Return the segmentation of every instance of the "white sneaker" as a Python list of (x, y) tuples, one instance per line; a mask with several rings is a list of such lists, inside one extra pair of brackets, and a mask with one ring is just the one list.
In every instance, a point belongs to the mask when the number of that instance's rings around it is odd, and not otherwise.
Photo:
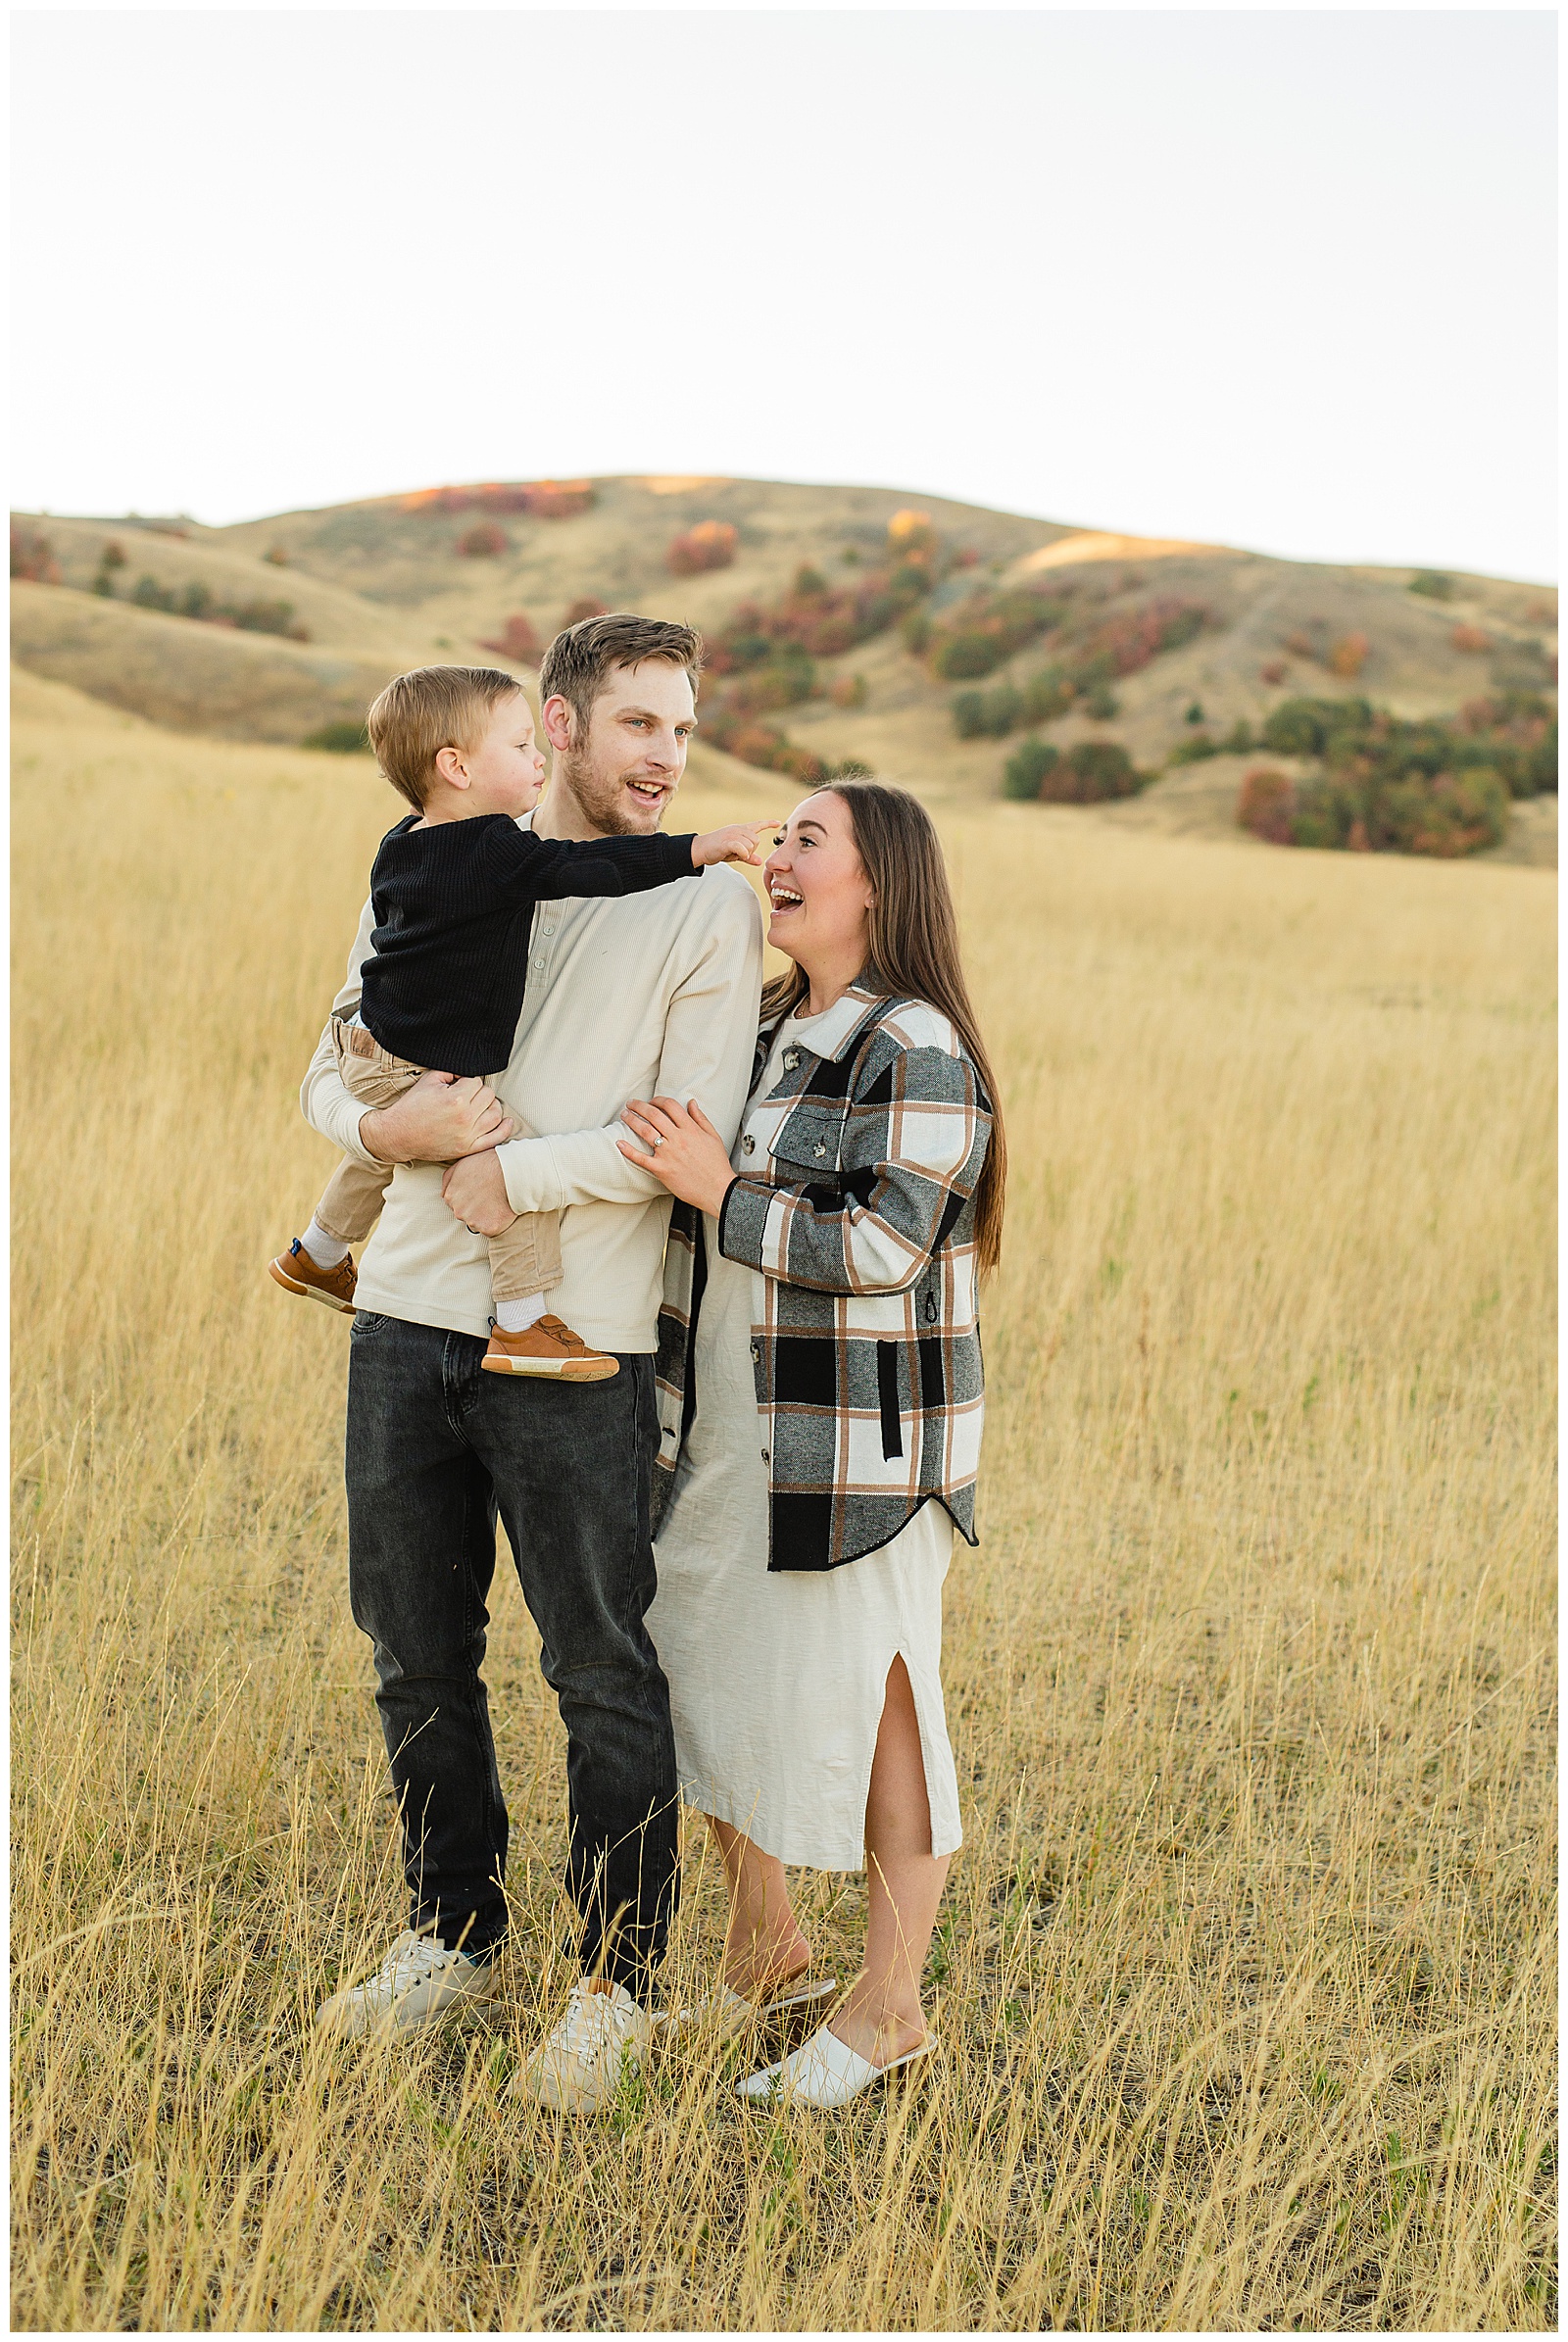
[(375, 2027), (402, 2034), (437, 2022), (462, 2003), (487, 1999), (495, 1989), (496, 1968), (491, 1958), (469, 1959), (464, 1952), (447, 1948), (435, 1937), (407, 1930), (394, 1941), (379, 1970), (364, 1983), (338, 1992), (318, 2010), (316, 2022), (320, 2029), (341, 2037), (358, 2036)]
[(621, 1985), (596, 1990), (586, 1977), (572, 1987), (564, 2015), (544, 2043), (530, 2056), (518, 2081), (543, 2107), (558, 2113), (586, 2114), (596, 2112), (616, 2090), (625, 2072), (639, 2070), (654, 2022)]

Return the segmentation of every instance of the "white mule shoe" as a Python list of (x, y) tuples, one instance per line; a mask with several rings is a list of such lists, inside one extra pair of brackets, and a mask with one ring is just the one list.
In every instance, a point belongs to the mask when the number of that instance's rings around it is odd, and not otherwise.
[(836, 1977), (787, 1988), (780, 1996), (761, 2004), (751, 2001), (720, 1982), (711, 1993), (692, 2007), (662, 2012), (654, 2022), (662, 2027), (684, 2030), (702, 2025), (712, 2025), (723, 2039), (736, 2037), (753, 2025), (781, 2024), (835, 1996), (840, 1988)]
[(838, 2108), (894, 2074), (929, 2056), (935, 2041), (930, 2033), (910, 2051), (881, 2067), (869, 2063), (842, 2041), (824, 2025), (788, 2057), (737, 2084), (738, 2094), (749, 2101), (768, 2103), (784, 2100), (825, 2109)]

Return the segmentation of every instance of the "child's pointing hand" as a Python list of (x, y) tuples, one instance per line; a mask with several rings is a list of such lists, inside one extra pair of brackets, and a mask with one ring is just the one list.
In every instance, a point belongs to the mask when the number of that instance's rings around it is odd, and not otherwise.
[(776, 818), (732, 824), (695, 837), (691, 850), (694, 868), (699, 869), (720, 862), (732, 861), (758, 865), (765, 858), (757, 849), (763, 831), (775, 832), (783, 826)]

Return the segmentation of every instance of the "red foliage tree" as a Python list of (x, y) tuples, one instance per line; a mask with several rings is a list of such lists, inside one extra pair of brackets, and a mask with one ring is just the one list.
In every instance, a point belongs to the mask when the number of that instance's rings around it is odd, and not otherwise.
[(517, 513), (539, 518), (567, 518), (588, 511), (595, 501), (595, 492), (589, 480), (570, 481), (543, 481), (528, 483), (483, 483), (458, 487), (440, 487), (411, 493), (399, 500), (402, 511), (454, 513), (475, 510), (491, 513)]
[(568, 607), (563, 621), (564, 626), (570, 626), (583, 620), (609, 614), (608, 606), (592, 597), (583, 597), (576, 600)]
[(508, 549), (508, 540), (504, 531), (494, 522), (481, 522), (470, 528), (457, 541), (456, 550), (460, 556), (475, 559), (497, 557)]
[(61, 570), (50, 540), (40, 533), (22, 529), (13, 524), (10, 541), (10, 573), (13, 578), (33, 582), (59, 583), (61, 578)]
[(1236, 823), (1266, 842), (1287, 845), (1293, 843), (1293, 821), (1295, 805), (1295, 787), (1289, 776), (1275, 768), (1257, 767), (1245, 776), (1237, 799)]
[(727, 567), (733, 563), (738, 543), (738, 532), (732, 524), (708, 518), (673, 539), (666, 553), (666, 565), (674, 575), (687, 575)]
[(517, 612), (508, 616), (498, 637), (481, 640), (481, 647), (494, 652), (512, 661), (536, 664), (542, 654), (543, 646), (533, 624), (525, 613)]

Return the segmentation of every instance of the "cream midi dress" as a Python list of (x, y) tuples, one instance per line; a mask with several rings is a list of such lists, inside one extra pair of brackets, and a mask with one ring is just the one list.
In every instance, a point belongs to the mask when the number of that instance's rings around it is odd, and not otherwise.
[[(863, 1869), (866, 1798), (889, 1668), (902, 1653), (910, 1679), (920, 1732), (935, 1856), (951, 1854), (961, 1844), (956, 1777), (947, 1731), (940, 1677), (941, 1597), (955, 1535), (951, 1516), (931, 1499), (888, 1545), (830, 1571), (768, 1572), (768, 1480), (752, 1365), (753, 1324), (762, 1320), (761, 1274), (719, 1254), (716, 1220), (706, 1217), (707, 1275), (695, 1342), (696, 1407), (656, 1551), (659, 1587), (646, 1621), (669, 1685), (682, 1800), (745, 1832), (761, 1850), (788, 1863), (838, 1871)], [(732, 1154), (738, 1172), (763, 1153), (795, 1099), (767, 1104), (784, 1050), (793, 1041), (810, 1049), (810, 1018), (791, 1018), (780, 1028)]]

